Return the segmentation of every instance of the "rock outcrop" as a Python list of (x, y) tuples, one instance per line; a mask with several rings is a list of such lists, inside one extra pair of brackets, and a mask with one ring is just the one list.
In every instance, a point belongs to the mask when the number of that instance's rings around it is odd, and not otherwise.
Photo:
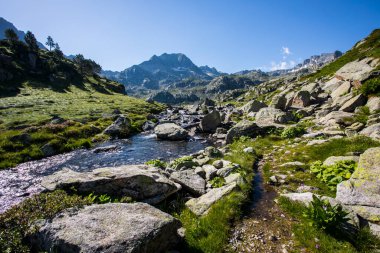
[(110, 204), (95, 205), (87, 206), (81, 209), (69, 209), (58, 214), (51, 220), (47, 220), (37, 225), (42, 225), (36, 233), (32, 236), (31, 240), (34, 248), (42, 251), (67, 253), (78, 252), (88, 252), (117, 253), (121, 252), (138, 253), (165, 252), (178, 243), (178, 238), (177, 231), (181, 225), (179, 221), (171, 216), (145, 203), (134, 203), (130, 204), (120, 203), (108, 203)]
[(179, 126), (173, 123), (163, 123), (165, 124), (161, 124), (157, 125), (154, 129), (154, 132), (157, 136), (158, 139), (169, 140), (177, 141), (178, 140), (186, 140), (189, 136), (188, 132), (186, 130)]
[(134, 199), (152, 204), (158, 203), (170, 195), (181, 189), (181, 186), (175, 183), (162, 174), (161, 170), (144, 165), (125, 165), (118, 167), (109, 167), (96, 169), (90, 172), (86, 172), (82, 173), (73, 171), (68, 169), (64, 169), (42, 179), (41, 185), (48, 191), (59, 189), (69, 190), (74, 187), (78, 193), (85, 194), (93, 193), (97, 195), (106, 194), (113, 196), (129, 196)]
[(104, 134), (110, 135), (111, 137), (116, 138), (124, 138), (128, 136), (130, 132), (130, 124), (131, 124), (129, 119), (123, 115), (120, 115), (116, 120), (114, 123), (109, 126), (104, 130)]
[(203, 132), (214, 132), (221, 123), (221, 119), (220, 114), (218, 111), (214, 110), (210, 113), (205, 115), (201, 121), (200, 124), (200, 128), (201, 128)]

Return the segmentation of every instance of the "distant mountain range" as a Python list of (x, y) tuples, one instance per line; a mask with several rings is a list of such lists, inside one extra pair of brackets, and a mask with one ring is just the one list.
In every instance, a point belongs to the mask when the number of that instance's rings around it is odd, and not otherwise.
[(103, 71), (102, 74), (109, 79), (117, 81), (129, 87), (141, 87), (151, 89), (157, 89), (162, 86), (167, 86), (173, 83), (181, 80), (190, 78), (208, 80), (223, 74), (214, 68), (206, 66), (201, 66), (199, 67), (192, 62), (186, 55), (179, 53), (173, 53), (171, 54), (165, 53), (159, 56), (154, 55), (149, 60), (137, 65), (134, 65), (122, 71)]
[[(25, 33), (24, 31), (19, 30), (10, 22), (1, 17), (0, 18), (0, 40), (5, 38), (5, 34), (4, 33), (6, 29), (13, 29), (16, 33), (18, 36), (20, 40), (24, 41)], [(47, 49), (46, 48), (42, 43), (38, 42), (38, 44), (39, 48), (43, 49)]]

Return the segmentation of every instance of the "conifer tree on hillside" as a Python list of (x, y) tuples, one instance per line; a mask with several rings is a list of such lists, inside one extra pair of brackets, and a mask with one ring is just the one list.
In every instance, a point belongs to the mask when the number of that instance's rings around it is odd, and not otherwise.
[(53, 47), (54, 49), (56, 45), (55, 45), (54, 41), (51, 36), (48, 36), (47, 38), (47, 42), (45, 44), (49, 47), (49, 51), (53, 50), (52, 49)]
[(19, 38), (15, 31), (14, 30), (9, 28), (10, 29), (6, 29), (4, 32), (6, 39), (10, 41), (10, 42), (14, 42), (19, 40)]
[(54, 52), (57, 58), (63, 58), (64, 54), (63, 56), (63, 52), (62, 52), (58, 43), (55, 43), (55, 47)]
[(30, 50), (34, 52), (38, 52), (38, 46), (37, 41), (33, 33), (29, 31), (28, 30), (24, 38), (24, 39)]

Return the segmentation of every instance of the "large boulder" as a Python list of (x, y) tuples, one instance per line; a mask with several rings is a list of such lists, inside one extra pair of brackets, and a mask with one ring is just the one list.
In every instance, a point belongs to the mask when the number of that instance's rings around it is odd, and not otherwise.
[(366, 98), (361, 94), (358, 95), (352, 98), (343, 104), (340, 110), (346, 112), (353, 112), (357, 107), (365, 105), (366, 101)]
[(228, 144), (233, 142), (234, 138), (238, 138), (242, 136), (255, 137), (261, 133), (262, 129), (255, 123), (251, 121), (245, 120), (243, 120), (238, 123), (227, 132), (226, 139), (226, 143)]
[(276, 95), (272, 98), (270, 106), (271, 107), (282, 110), (285, 110), (286, 108), (287, 100), (285, 94), (280, 94)]
[(336, 124), (343, 125), (349, 125), (352, 123), (352, 119), (354, 115), (353, 113), (344, 112), (340, 111), (333, 111), (318, 120), (318, 123), (324, 125), (332, 125)]
[(337, 98), (350, 92), (351, 87), (351, 83), (348, 81), (344, 81), (346, 82), (340, 83), (339, 87), (338, 87), (329, 95), (335, 100)]
[(330, 156), (332, 157), (328, 157), (323, 163), (323, 165), (330, 166), (336, 164), (337, 162), (344, 161), (353, 161), (358, 162), (359, 160), (359, 156)]
[(111, 137), (116, 138), (114, 137), (120, 138), (124, 138), (128, 136), (130, 132), (131, 128), (130, 130), (131, 123), (129, 119), (123, 115), (120, 115), (116, 120), (116, 121), (109, 126), (104, 130), (104, 134), (110, 135)]
[(292, 106), (295, 107), (305, 107), (309, 105), (310, 105), (311, 101), (311, 96), (309, 92), (305, 90), (301, 90), (297, 92), (293, 98), (292, 102)]
[(219, 188), (215, 188), (198, 198), (194, 198), (189, 200), (185, 204), (193, 213), (199, 216), (202, 215), (207, 214), (208, 211), (214, 203), (231, 192), (238, 187), (236, 183), (231, 183), (233, 184), (226, 185)]
[(31, 237), (31, 241), (33, 246), (36, 251), (69, 253), (78, 252), (89, 252), (116, 253), (121, 252), (138, 253), (165, 252), (173, 247), (179, 240), (177, 231), (181, 226), (180, 222), (171, 216), (145, 203), (108, 203), (110, 204), (95, 205), (87, 206), (81, 209), (68, 209), (56, 215), (53, 219), (40, 222), (41, 227)]
[(251, 100), (253, 101), (250, 101), (240, 108), (246, 113), (254, 112), (258, 112), (261, 108), (267, 107), (267, 105), (266, 104), (256, 100)]
[(157, 136), (158, 139), (169, 140), (177, 141), (178, 140), (186, 140), (189, 136), (188, 132), (186, 130), (179, 126), (173, 123), (163, 123), (165, 124), (161, 124), (157, 125), (154, 129), (154, 132)]
[(206, 188), (206, 183), (204, 179), (200, 176), (196, 174), (194, 170), (189, 169), (189, 170), (180, 171), (176, 171), (171, 174), (170, 179), (180, 184), (183, 188), (191, 193), (199, 196), (200, 195), (204, 194), (206, 191), (205, 186)]
[(364, 135), (371, 138), (380, 140), (380, 123), (378, 123), (369, 126), (363, 129), (360, 133), (362, 135)]
[(289, 112), (285, 112), (279, 109), (268, 107), (267, 108), (263, 108), (258, 111), (256, 115), (256, 123), (259, 124), (267, 125), (274, 124), (284, 124), (290, 121), (295, 120), (293, 115)]
[(372, 113), (379, 112), (380, 110), (380, 97), (370, 97), (367, 102), (366, 106), (369, 108), (371, 114)]
[(374, 60), (373, 58), (364, 58), (364, 59), (351, 62), (348, 63), (341, 68), (336, 72), (336, 75), (341, 77), (345, 79), (346, 80), (353, 80), (362, 81), (366, 79), (369, 75), (371, 71), (375, 68), (378, 62), (378, 60)]
[(218, 111), (214, 110), (212, 112), (204, 116), (200, 123), (200, 128), (201, 128), (203, 132), (215, 132), (216, 128), (221, 124), (221, 119), (220, 114)]
[(51, 191), (58, 189), (68, 190), (75, 188), (78, 193), (83, 194), (88, 194), (93, 193), (97, 195), (106, 194), (113, 196), (129, 196), (136, 200), (138, 200), (153, 204), (158, 203), (170, 195), (181, 189), (181, 186), (168, 179), (159, 169), (154, 168), (144, 165), (126, 165), (118, 167), (109, 167), (96, 169), (90, 172), (86, 172), (82, 173), (73, 171), (68, 169), (64, 169), (53, 174), (43, 178), (41, 184), (46, 190)]
[(336, 199), (342, 203), (351, 207), (362, 217), (370, 221), (375, 222), (380, 221), (380, 146), (375, 148), (371, 148), (365, 151), (360, 157), (357, 168), (349, 180), (345, 181), (337, 185), (337, 190)]

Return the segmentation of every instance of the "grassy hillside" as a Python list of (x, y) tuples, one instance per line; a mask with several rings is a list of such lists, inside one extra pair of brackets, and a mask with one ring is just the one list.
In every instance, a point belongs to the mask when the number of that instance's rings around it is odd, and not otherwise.
[(334, 74), (338, 70), (346, 64), (350, 62), (368, 57), (380, 58), (380, 29), (375, 29), (369, 36), (363, 40), (358, 42), (353, 48), (349, 50), (342, 56), (333, 62), (327, 65), (321, 69), (314, 73), (305, 77), (305, 79), (314, 80), (330, 76)]
[[(18, 41), (0, 40), (0, 169), (11, 167), (23, 162), (42, 158), (47, 155), (43, 148), (46, 144), (53, 149), (55, 154), (67, 152), (77, 148), (90, 147), (96, 142), (109, 138), (101, 134), (104, 129), (112, 123), (116, 116), (111, 114), (116, 109), (130, 118), (132, 122), (132, 131), (138, 133), (148, 114), (160, 112), (164, 107), (159, 104), (153, 104), (125, 95), (124, 86), (116, 82), (101, 77), (97, 74), (101, 67), (91, 60), (85, 59), (73, 61), (65, 58), (59, 50), (49, 51), (34, 49), (22, 42)], [(51, 123), (53, 118), (63, 118), (58, 122)]]

